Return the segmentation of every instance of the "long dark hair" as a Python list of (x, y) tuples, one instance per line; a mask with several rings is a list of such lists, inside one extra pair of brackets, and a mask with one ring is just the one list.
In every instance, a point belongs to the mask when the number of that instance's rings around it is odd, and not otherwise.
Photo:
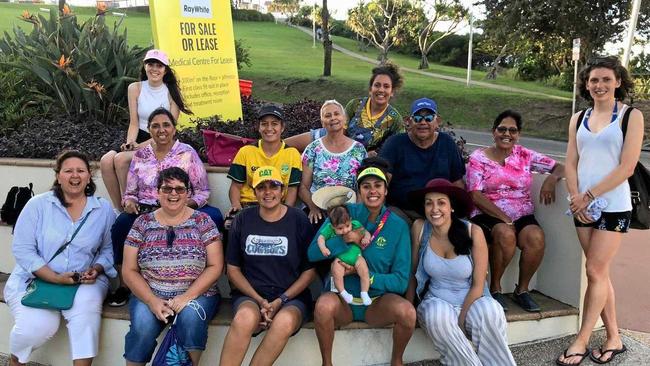
[(468, 255), (470, 254), (473, 243), (468, 231), (468, 227), (466, 223), (460, 219), (453, 213), (451, 215), (451, 225), (448, 232), (448, 236), (449, 240), (454, 247), (454, 251), (456, 255)]
[[(89, 160), (86, 154), (76, 150), (64, 150), (57, 156), (56, 163), (54, 170), (57, 174), (61, 172), (62, 165), (68, 158), (77, 158), (82, 160), (85, 164), (90, 176), (89, 182), (86, 186), (84, 192), (86, 196), (92, 196), (96, 190), (96, 185), (92, 178), (92, 173)], [(64, 207), (70, 207), (71, 204), (65, 200), (64, 194), (61, 186), (56, 177), (51, 189)]]
[(588, 83), (589, 76), (591, 71), (598, 68), (606, 68), (611, 70), (614, 72), (616, 79), (621, 81), (621, 85), (615, 89), (615, 98), (620, 101), (624, 100), (633, 89), (634, 87), (634, 83), (625, 67), (621, 64), (619, 59), (614, 56), (608, 56), (604, 57), (600, 56), (596, 56), (588, 61), (584, 68), (580, 72), (578, 78), (578, 89), (581, 97), (593, 104), (593, 99), (586, 87)]
[[(177, 79), (174, 72), (172, 68), (167, 65), (163, 65), (165, 68), (165, 74), (163, 77), (163, 81), (167, 87), (170, 95), (175, 104), (179, 107), (179, 110), (186, 114), (191, 115), (194, 113), (187, 107), (178, 85)], [(144, 62), (140, 72), (140, 80), (143, 81), (149, 80), (146, 74), (145, 65), (147, 63), (160, 63), (159, 61), (151, 59)]]

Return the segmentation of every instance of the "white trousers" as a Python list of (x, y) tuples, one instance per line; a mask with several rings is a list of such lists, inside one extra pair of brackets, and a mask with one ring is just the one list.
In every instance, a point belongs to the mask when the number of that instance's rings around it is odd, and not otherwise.
[(425, 298), (417, 309), (417, 317), (420, 325), (432, 340), (434, 345), (441, 354), (441, 364), (446, 365), (471, 366), (499, 366), (516, 365), (507, 343), (506, 329), (507, 324), (502, 307), (491, 297), (483, 296), (475, 301), (468, 310), (465, 322), (465, 330), (471, 338), (471, 343), (458, 324), (460, 309), (441, 299), (434, 297)]
[(25, 292), (21, 292), (14, 296), (7, 299), (7, 303), (14, 318), (15, 322), (10, 334), (10, 352), (17, 357), (19, 362), (27, 363), (33, 350), (41, 346), (54, 336), (60, 325), (61, 314), (65, 319), (69, 337), (71, 354), (73, 360), (79, 359), (92, 358), (97, 355), (101, 320), (102, 304), (108, 290), (108, 282), (104, 276), (100, 276), (94, 284), (81, 284), (76, 294), (72, 308), (61, 311), (33, 308), (22, 305), (20, 301)]

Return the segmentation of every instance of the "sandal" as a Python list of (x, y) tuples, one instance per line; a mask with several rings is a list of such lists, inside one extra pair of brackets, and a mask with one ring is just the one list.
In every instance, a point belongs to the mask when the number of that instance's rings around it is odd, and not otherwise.
[(555, 360), (555, 363), (560, 366), (571, 366), (580, 365), (585, 358), (591, 355), (591, 350), (588, 348), (586, 348), (584, 353), (574, 353), (567, 355), (568, 348), (563, 352), (563, 356), (566, 361), (567, 358), (574, 357), (581, 357), (580, 361), (576, 363), (567, 363), (563, 361), (561, 361), (559, 357)]
[[(620, 349), (612, 349), (602, 350), (602, 345), (599, 349), (600, 354), (600, 358), (595, 356), (594, 355), (591, 351), (589, 356), (592, 361), (598, 364), (605, 364), (610, 362), (614, 359), (616, 355), (621, 354), (627, 351), (627, 349), (624, 343)], [(602, 359), (603, 356), (607, 354), (607, 353), (611, 353), (611, 354), (610, 358), (604, 361)]]

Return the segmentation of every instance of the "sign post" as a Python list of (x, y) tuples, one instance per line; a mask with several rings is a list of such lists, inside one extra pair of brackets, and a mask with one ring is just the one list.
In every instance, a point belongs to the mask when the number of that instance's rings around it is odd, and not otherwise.
[[(242, 114), (231, 11), (229, 2), (221, 0), (149, 0), (154, 45), (169, 55), (170, 63), (178, 79), (185, 100), (194, 113), (194, 117), (207, 117), (218, 115), (223, 119), (234, 120), (241, 118)], [(190, 126), (189, 116), (181, 114), (179, 121), (181, 127)]]
[(575, 38), (577, 39), (573, 39), (572, 58), (573, 63), (574, 61), (574, 69), (573, 92), (572, 115), (576, 113), (576, 101), (577, 83), (578, 67), (578, 63), (580, 55), (580, 38)]

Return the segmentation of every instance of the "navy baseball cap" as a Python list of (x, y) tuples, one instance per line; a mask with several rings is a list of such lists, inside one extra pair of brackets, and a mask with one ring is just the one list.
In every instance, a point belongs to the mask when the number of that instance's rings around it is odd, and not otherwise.
[(267, 105), (263, 107), (259, 111), (258, 115), (258, 119), (260, 119), (261, 120), (264, 116), (271, 115), (276, 117), (282, 121), (283, 119), (283, 113), (282, 109), (274, 105)]
[(420, 98), (413, 102), (411, 106), (411, 115), (415, 115), (417, 113), (421, 110), (425, 109), (430, 110), (435, 113), (437, 113), (437, 106), (436, 102), (428, 98)]

